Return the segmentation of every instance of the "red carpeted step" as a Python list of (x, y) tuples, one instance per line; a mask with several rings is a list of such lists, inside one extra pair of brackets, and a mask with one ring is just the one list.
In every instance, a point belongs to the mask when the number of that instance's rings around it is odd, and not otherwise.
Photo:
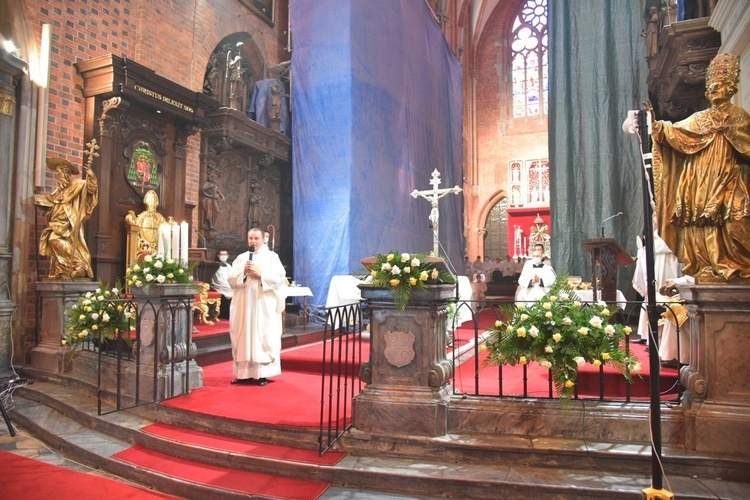
[[(252, 422), (299, 427), (317, 428), (320, 424), (321, 385), (322, 381), (320, 374), (282, 370), (282, 375), (268, 379), (268, 385), (262, 387), (255, 385), (231, 385), (230, 381), (234, 378), (231, 361), (203, 367), (203, 387), (192, 391), (190, 394), (164, 401), (160, 404), (193, 412)], [(346, 417), (350, 418), (351, 406)], [(282, 360), (285, 355), (282, 351)]]
[(331, 451), (320, 457), (316, 450), (296, 448), (235, 438), (162, 423), (158, 423), (142, 427), (141, 431), (177, 442), (218, 450), (247, 455), (290, 461), (331, 466), (339, 462), (346, 454), (339, 452)]
[(283, 499), (298, 499), (303, 500), (316, 499), (328, 488), (329, 484), (317, 481), (311, 481), (289, 478), (233, 469), (196, 462), (158, 452), (141, 446), (137, 445), (113, 455), (113, 457), (136, 466), (176, 478), (213, 487), (254, 495), (260, 495)]
[(206, 337), (219, 334), (225, 334), (229, 332), (229, 320), (217, 320), (213, 325), (203, 324), (196, 322), (194, 325), (195, 330), (193, 331), (192, 336), (193, 338), (200, 337)]
[(141, 500), (177, 498), (110, 479), (65, 468), (6, 452), (0, 450), (0, 497), (6, 499), (45, 500), (53, 498), (57, 500), (98, 500), (102, 498), (109, 500)]

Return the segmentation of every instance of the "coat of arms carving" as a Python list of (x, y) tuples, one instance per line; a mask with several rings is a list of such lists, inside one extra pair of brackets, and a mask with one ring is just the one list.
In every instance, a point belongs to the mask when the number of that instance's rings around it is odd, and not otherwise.
[(388, 330), (384, 336), (386, 344), (384, 351), (385, 357), (389, 363), (399, 368), (408, 365), (414, 359), (415, 355), (414, 346), (415, 338), (414, 334), (410, 332), (392, 331)]
[(127, 173), (127, 178), (130, 184), (137, 188), (146, 189), (154, 189), (159, 187), (158, 166), (154, 155), (146, 143), (139, 143), (131, 157)]

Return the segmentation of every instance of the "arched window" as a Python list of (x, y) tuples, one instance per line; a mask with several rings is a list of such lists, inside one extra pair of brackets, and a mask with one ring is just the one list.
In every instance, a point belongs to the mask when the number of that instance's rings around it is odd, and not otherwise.
[(513, 118), (537, 117), (548, 113), (548, 67), (547, 48), (548, 44), (547, 25), (547, 0), (526, 0), (515, 19), (511, 35), (512, 86), (513, 100)]

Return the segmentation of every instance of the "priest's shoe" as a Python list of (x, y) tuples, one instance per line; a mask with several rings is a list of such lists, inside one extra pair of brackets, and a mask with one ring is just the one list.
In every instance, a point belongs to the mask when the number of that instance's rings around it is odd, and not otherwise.
[(233, 379), (231, 382), (232, 385), (249, 385), (254, 383), (254, 379), (253, 378), (250, 378), (246, 379)]
[(258, 385), (260, 386), (264, 386), (268, 384), (268, 380), (264, 377), (265, 378), (259, 378), (258, 381)]

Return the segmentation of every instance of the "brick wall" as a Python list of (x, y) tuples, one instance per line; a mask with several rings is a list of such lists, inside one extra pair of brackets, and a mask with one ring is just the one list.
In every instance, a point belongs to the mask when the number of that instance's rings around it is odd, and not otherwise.
[[(517, 159), (547, 158), (548, 154), (547, 120), (510, 124), (510, 61), (509, 36), (512, 20), (515, 15), (515, 5), (509, 3), (505, 5), (499, 5), (486, 24), (475, 50), (476, 94), (475, 113), (476, 169), (477, 181), (465, 195), (466, 232), (467, 236), (467, 255), (483, 255), (483, 241), (476, 228), (484, 228), (487, 216), (494, 205), (506, 192), (508, 181), (508, 161)], [(467, 81), (465, 88), (471, 87)]]

